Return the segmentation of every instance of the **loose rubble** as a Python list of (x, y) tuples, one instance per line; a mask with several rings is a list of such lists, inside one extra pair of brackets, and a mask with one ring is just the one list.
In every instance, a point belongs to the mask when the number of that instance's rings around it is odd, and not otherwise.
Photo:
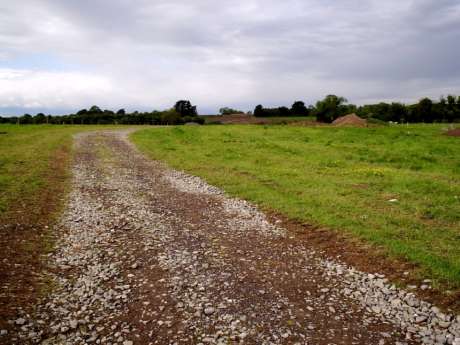
[(330, 261), (323, 261), (324, 268), (331, 274), (343, 279), (345, 285), (344, 294), (352, 299), (357, 300), (370, 311), (395, 324), (405, 331), (406, 340), (414, 338), (425, 344), (452, 344), (460, 339), (460, 316), (448, 315), (443, 313), (436, 307), (427, 302), (418, 299), (413, 292), (408, 292), (397, 288), (386, 279), (384, 275), (364, 273), (336, 262)]

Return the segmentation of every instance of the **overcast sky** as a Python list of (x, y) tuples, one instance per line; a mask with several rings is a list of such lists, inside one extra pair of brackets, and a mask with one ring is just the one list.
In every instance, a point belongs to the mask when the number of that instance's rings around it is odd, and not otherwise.
[(202, 114), (215, 112), (223, 105), (251, 111), (259, 102), (266, 106), (289, 105), (295, 100), (302, 100), (309, 104), (331, 93), (345, 96), (352, 103), (398, 100), (408, 102), (427, 96), (437, 99), (441, 95), (460, 94), (460, 0), (454, 0), (232, 0), (42, 0), (0, 1), (0, 114), (44, 111), (50, 113), (74, 111), (94, 104), (111, 109), (145, 110), (170, 108), (177, 99), (190, 99)]

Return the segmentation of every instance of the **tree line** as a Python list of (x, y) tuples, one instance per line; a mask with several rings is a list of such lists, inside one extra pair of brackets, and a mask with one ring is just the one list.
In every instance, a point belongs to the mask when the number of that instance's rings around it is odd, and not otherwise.
[[(315, 105), (306, 106), (303, 101), (295, 101), (290, 108), (284, 106), (272, 108), (266, 108), (259, 104), (254, 108), (253, 116), (260, 117), (312, 116), (321, 122), (330, 123), (339, 117), (347, 114), (354, 113), (363, 118), (397, 122), (409, 123), (423, 122), (427, 123), (438, 122), (460, 122), (460, 96), (449, 95), (436, 101), (426, 98), (421, 99), (418, 103), (408, 105), (399, 102), (370, 104), (358, 106), (351, 104), (343, 97), (328, 94), (324, 99), (317, 101)], [(122, 108), (115, 112), (111, 110), (103, 110), (95, 105), (88, 109), (82, 109), (74, 114), (62, 115), (46, 115), (40, 112), (34, 116), (27, 114), (17, 117), (0, 117), (0, 123), (25, 124), (135, 124), (168, 125), (182, 124), (191, 122), (203, 124), (205, 120), (198, 116), (197, 107), (192, 105), (189, 100), (178, 100), (171, 109), (160, 111), (142, 112), (136, 111), (129, 113)], [(221, 115), (245, 113), (239, 110), (226, 107), (220, 109)]]
[(265, 108), (261, 105), (257, 105), (254, 110), (254, 116), (263, 117), (306, 116), (314, 116), (318, 121), (329, 123), (341, 116), (355, 112), (358, 116), (369, 119), (375, 119), (383, 121), (402, 122), (423, 122), (427, 123), (440, 122), (460, 122), (460, 96), (450, 95), (446, 97), (442, 97), (437, 101), (433, 101), (429, 98), (423, 98), (417, 103), (408, 105), (397, 102), (387, 103), (383, 102), (359, 106), (353, 104), (349, 104), (346, 98), (334, 95), (328, 95), (314, 105), (306, 106), (304, 102), (300, 101), (294, 102), (290, 108), (284, 106), (273, 108)]
[(193, 106), (189, 100), (178, 100), (172, 109), (161, 111), (142, 112), (136, 111), (129, 113), (122, 108), (115, 112), (107, 109), (103, 110), (99, 107), (95, 105), (87, 109), (82, 109), (74, 114), (62, 115), (46, 115), (40, 112), (34, 116), (29, 114), (25, 114), (19, 117), (0, 117), (0, 123), (25, 124), (120, 124), (130, 124), (171, 125), (182, 124), (192, 122), (203, 124), (205, 119), (199, 118), (196, 106)]

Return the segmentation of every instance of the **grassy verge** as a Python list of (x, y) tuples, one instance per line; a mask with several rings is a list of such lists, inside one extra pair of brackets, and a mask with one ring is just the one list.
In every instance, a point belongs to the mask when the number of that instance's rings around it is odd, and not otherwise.
[(9, 210), (19, 208), (23, 205), (32, 204), (35, 199), (40, 197), (41, 191), (50, 187), (47, 183), (48, 179), (54, 172), (58, 173), (52, 163), (60, 156), (70, 154), (72, 142), (72, 135), (84, 131), (118, 128), (114, 126), (76, 126), (34, 125), (21, 126), (13, 125), (0, 125), (0, 219)]
[(32, 126), (0, 125), (0, 263), (0, 279), (2, 283), (0, 289), (0, 328), (8, 329), (7, 321), (16, 315), (16, 307), (20, 306), (26, 310), (34, 305), (35, 299), (51, 289), (50, 280), (40, 274), (43, 268), (42, 256), (53, 248), (54, 240), (54, 233), (50, 227), (62, 208), (62, 201), (69, 183), (69, 167), (72, 156), (72, 135), (78, 132), (106, 128), (98, 126), (50, 126), (44, 125)]
[(132, 134), (133, 141), (152, 158), (166, 161), (170, 165), (203, 177), (208, 181), (223, 188), (229, 193), (252, 201), (268, 209), (276, 210), (290, 218), (336, 230), (376, 245), (392, 256), (403, 258), (417, 265), (423, 275), (454, 288), (460, 288), (460, 189), (460, 172), (459, 139), (441, 135), (441, 125), (414, 125), (409, 127), (353, 128), (270, 126), (220, 126), (159, 128), (144, 130)]
[(77, 127), (43, 126), (26, 126), (2, 125), (0, 128), (0, 149), (0, 216), (13, 207), (27, 204), (33, 201), (33, 199), (39, 197), (38, 191), (46, 187), (46, 177), (51, 167), (52, 160), (59, 151), (69, 151), (71, 146), (72, 138), (71, 136), (79, 130)]

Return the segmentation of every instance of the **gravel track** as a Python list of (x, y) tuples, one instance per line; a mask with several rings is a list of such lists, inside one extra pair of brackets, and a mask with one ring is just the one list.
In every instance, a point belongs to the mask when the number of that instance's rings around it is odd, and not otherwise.
[(76, 137), (73, 186), (66, 208), (56, 229), (58, 236), (55, 250), (49, 257), (49, 274), (54, 287), (30, 315), (20, 312), (17, 319), (10, 320), (15, 332), (2, 331), (0, 340), (8, 338), (11, 344), (340, 344), (460, 344), (460, 317), (444, 314), (435, 307), (392, 285), (382, 275), (360, 272), (337, 261), (328, 260), (276, 223), (269, 222), (264, 214), (245, 201), (230, 198), (217, 188), (210, 186), (200, 179), (168, 168), (159, 162), (152, 162), (139, 153), (127, 139), (129, 130), (80, 134)]

